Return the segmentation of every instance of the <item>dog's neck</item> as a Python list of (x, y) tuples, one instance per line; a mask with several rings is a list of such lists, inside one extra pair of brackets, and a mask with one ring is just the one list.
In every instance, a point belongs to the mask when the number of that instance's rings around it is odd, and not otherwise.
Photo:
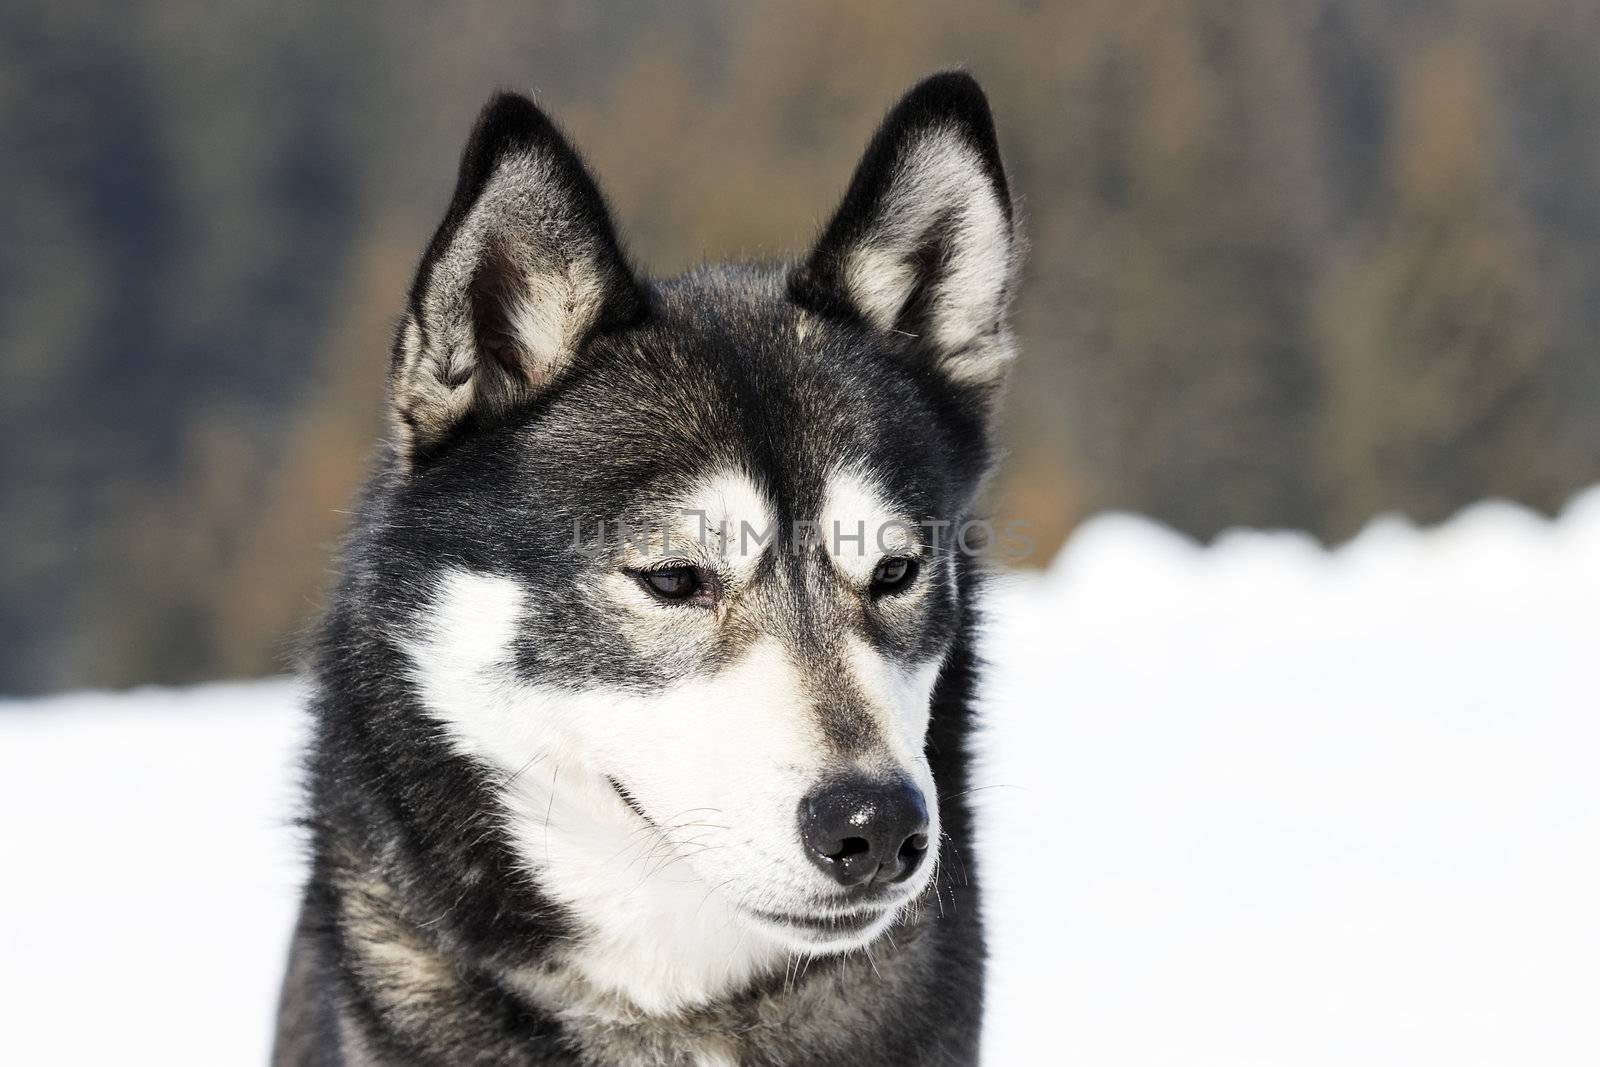
[(509, 1064), (575, 1062), (570, 1045), (575, 1037), (583, 1047), (583, 1062), (603, 1062), (624, 1067), (668, 1062), (717, 1067), (738, 1063), (736, 1053), (714, 1026), (698, 1025), (692, 1016), (662, 1017), (648, 1015), (622, 996), (597, 987), (581, 971), (554, 958), (509, 968), (492, 961), (461, 959), (433, 931), (408, 912), (404, 899), (375, 866), (349, 855), (333, 880), (344, 954), (360, 977), (360, 992), (351, 1000), (370, 1010), (369, 1016), (347, 1006), (339, 1024), (346, 1049), (365, 1053), (360, 1062), (385, 1062), (386, 1051), (396, 1041), (434, 1048), (444, 1041), (463, 1056)]

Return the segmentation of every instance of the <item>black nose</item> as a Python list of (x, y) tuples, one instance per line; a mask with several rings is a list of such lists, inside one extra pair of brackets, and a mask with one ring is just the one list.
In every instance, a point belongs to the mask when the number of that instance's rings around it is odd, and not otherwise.
[(924, 797), (917, 788), (905, 780), (877, 781), (852, 777), (824, 785), (807, 796), (800, 805), (799, 817), (802, 840), (813, 863), (843, 886), (852, 887), (899, 882), (909, 878), (921, 864), (928, 851), (929, 819)]

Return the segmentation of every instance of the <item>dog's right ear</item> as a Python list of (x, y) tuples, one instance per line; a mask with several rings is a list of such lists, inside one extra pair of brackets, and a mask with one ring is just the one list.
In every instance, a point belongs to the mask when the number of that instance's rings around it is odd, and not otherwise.
[(391, 410), (398, 458), (405, 464), (471, 426), (495, 419), (548, 388), (596, 333), (624, 327), (643, 316), (647, 298), (623, 256), (601, 194), (581, 160), (543, 113), (526, 97), (509, 93), (496, 96), (482, 111), (463, 154), (454, 198), (420, 265), (395, 342), (391, 367)]

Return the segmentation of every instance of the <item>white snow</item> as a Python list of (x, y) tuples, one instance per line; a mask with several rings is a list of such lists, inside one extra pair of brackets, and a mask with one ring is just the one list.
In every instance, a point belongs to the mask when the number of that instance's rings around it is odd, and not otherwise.
[[(1204, 550), (1141, 518), (1103, 515), (1081, 529), (1046, 576), (1012, 582), (994, 597), (982, 782), (983, 862), (993, 946), (986, 1062), (992, 1065), (1546, 1065), (1600, 1062), (1600, 633), (1600, 490), (1589, 491), (1552, 524), (1506, 504), (1481, 504), (1431, 532), (1384, 519), (1334, 553), (1292, 533), (1237, 533)], [(292, 796), (301, 723), (292, 682), (278, 681), (0, 703), (0, 1062), (22, 1064), (261, 1064), (299, 876)]]
[(266, 1063), (273, 1008), (300, 877), (293, 797), (302, 724), (291, 682), (276, 680), (171, 691), (148, 689), (122, 694), (73, 694), (22, 704), (0, 704), (0, 901), (0, 1063), (22, 1065), (193, 1064), (211, 1066)]

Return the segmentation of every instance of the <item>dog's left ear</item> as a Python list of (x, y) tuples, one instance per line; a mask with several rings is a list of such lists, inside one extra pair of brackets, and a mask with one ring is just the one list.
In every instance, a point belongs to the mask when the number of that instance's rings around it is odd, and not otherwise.
[(924, 79), (893, 108), (870, 143), (840, 207), (813, 250), (789, 280), (795, 302), (817, 313), (850, 316), (878, 329), (912, 335), (946, 375), (958, 383), (985, 386), (998, 384), (1014, 352), (1005, 319), (1017, 254), (1011, 202), (988, 103), (976, 81), (963, 72), (946, 72)]
[(503, 92), (483, 109), (464, 151), (452, 204), (423, 258), (395, 344), (391, 369), (391, 408), (400, 459), (405, 464), (469, 428), (492, 421), (543, 393), (568, 369), (595, 335), (635, 323), (645, 312), (648, 298), (624, 259), (602, 195), (580, 158), (540, 109), (524, 96)]

